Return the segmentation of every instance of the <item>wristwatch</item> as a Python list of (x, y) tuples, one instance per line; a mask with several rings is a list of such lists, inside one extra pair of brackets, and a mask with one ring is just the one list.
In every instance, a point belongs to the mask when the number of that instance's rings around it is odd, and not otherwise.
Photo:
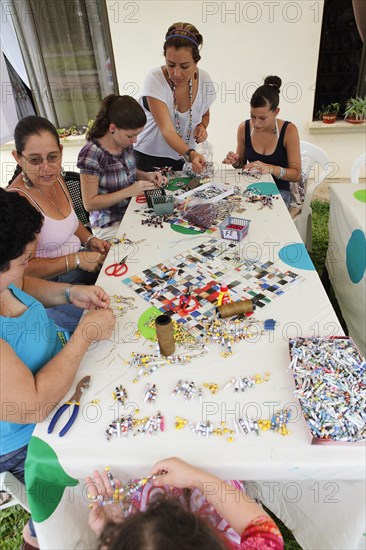
[(190, 163), (191, 161), (191, 160), (190, 156), (191, 152), (195, 152), (195, 149), (188, 149), (182, 156), (186, 162)]

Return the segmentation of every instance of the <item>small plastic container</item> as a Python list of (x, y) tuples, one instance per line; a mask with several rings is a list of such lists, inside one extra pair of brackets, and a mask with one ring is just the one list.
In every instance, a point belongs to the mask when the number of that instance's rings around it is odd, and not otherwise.
[(250, 220), (245, 219), (236, 217), (232, 217), (230, 216), (223, 221), (220, 225), (220, 230), (221, 238), (234, 241), (239, 242), (248, 234)]
[(156, 188), (158, 189), (153, 189), (144, 191), (145, 196), (147, 200), (147, 203), (149, 208), (153, 208), (153, 204), (152, 199), (155, 198), (159, 197), (166, 196), (166, 191), (162, 188)]
[(167, 195), (161, 196), (152, 197), (152, 202), (155, 213), (159, 216), (172, 214), (174, 211), (174, 197), (171, 195)]

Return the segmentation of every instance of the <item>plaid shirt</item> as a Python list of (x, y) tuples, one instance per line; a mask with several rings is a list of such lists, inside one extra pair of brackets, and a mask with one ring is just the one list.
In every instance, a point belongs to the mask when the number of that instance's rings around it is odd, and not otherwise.
[[(118, 154), (111, 154), (102, 147), (98, 140), (94, 140), (88, 142), (82, 149), (78, 156), (77, 166), (80, 170), (80, 174), (88, 174), (99, 177), (98, 194), (105, 194), (114, 192), (129, 186), (136, 181), (136, 165), (132, 146), (124, 149)], [(109, 226), (116, 222), (120, 222), (124, 215), (128, 206), (130, 199), (125, 199), (112, 206), (102, 210), (97, 210), (90, 213), (90, 220), (92, 227), (97, 227), (101, 228)]]

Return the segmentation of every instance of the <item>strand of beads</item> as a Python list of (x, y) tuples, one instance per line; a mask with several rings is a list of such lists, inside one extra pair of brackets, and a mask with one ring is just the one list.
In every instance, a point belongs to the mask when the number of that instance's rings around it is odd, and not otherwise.
[(135, 297), (127, 297), (120, 295), (115, 294), (110, 297), (111, 306), (113, 310), (117, 311), (119, 313), (115, 313), (115, 317), (120, 317), (124, 316), (127, 312), (138, 308), (135, 305)]
[(141, 239), (137, 241), (134, 241), (128, 238), (127, 237), (125, 232), (122, 237), (115, 237), (112, 239), (108, 241), (111, 246), (115, 246), (121, 244), (123, 244), (129, 246), (134, 246), (146, 240), (147, 239)]
[[(88, 499), (93, 502), (98, 502), (98, 506), (105, 506), (119, 503), (123, 507), (126, 503), (129, 509), (131, 505), (131, 497), (148, 483), (153, 481), (167, 472), (163, 470), (155, 474), (136, 480), (130, 480), (124, 483), (121, 487), (117, 487), (116, 482), (111, 486), (115, 489), (112, 496), (96, 495), (92, 495), (88, 494)], [(110, 475), (113, 480), (113, 476), (110, 473)]]
[(264, 323), (258, 321), (253, 318), (247, 319), (236, 319), (232, 320), (215, 318), (211, 319), (203, 320), (203, 332), (202, 339), (204, 343), (211, 343), (220, 344), (221, 348), (221, 356), (226, 358), (232, 355), (232, 344), (264, 334), (269, 328), (264, 328)]
[(155, 403), (157, 396), (157, 389), (155, 384), (151, 386), (149, 383), (148, 383), (145, 389), (144, 394), (144, 403), (153, 404)]
[(159, 354), (146, 354), (132, 353), (132, 358), (129, 363), (130, 367), (133, 367), (139, 369), (137, 374), (133, 380), (133, 383), (137, 383), (143, 376), (149, 376), (162, 366), (174, 364), (179, 364), (181, 365), (190, 363), (192, 359), (200, 357), (207, 353), (207, 349), (201, 346), (201, 350), (193, 354), (176, 354), (166, 357)]
[(122, 385), (121, 385), (116, 387), (114, 392), (112, 394), (114, 401), (116, 401), (122, 404), (123, 406), (128, 398), (127, 391)]
[(185, 381), (179, 380), (174, 389), (172, 393), (173, 397), (180, 395), (187, 401), (193, 400), (196, 396), (202, 399), (202, 389), (196, 385), (194, 381)]
[(136, 436), (137, 435), (155, 435), (163, 431), (164, 431), (164, 418), (159, 411), (157, 414), (149, 417), (140, 418), (140, 419), (131, 414), (124, 416), (122, 416), (118, 419), (111, 422), (105, 431), (105, 436), (108, 441), (114, 437), (126, 437), (130, 435)]

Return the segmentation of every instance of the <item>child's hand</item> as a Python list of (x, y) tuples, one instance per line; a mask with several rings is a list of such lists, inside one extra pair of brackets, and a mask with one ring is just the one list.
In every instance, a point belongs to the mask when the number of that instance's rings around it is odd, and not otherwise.
[(160, 461), (154, 465), (150, 475), (160, 473), (165, 470), (167, 473), (159, 476), (152, 482), (156, 486), (160, 486), (167, 485), (179, 488), (189, 488), (200, 487), (202, 474), (201, 470), (177, 458), (173, 457)]
[(225, 164), (234, 164), (238, 162), (239, 160), (239, 156), (237, 153), (230, 151), (222, 162)]
[[(90, 497), (90, 504), (89, 525), (94, 532), (99, 536), (101, 535), (107, 523), (111, 522), (116, 523), (122, 522), (124, 518), (119, 504), (109, 504), (105, 506), (101, 506), (99, 501), (93, 499), (93, 497), (100, 495), (105, 498), (112, 497), (115, 490), (111, 485), (106, 470), (100, 475), (99, 471), (95, 471), (93, 477), (87, 476), (86, 479), (88, 499)], [(121, 488), (121, 481), (114, 479), (117, 488)]]

